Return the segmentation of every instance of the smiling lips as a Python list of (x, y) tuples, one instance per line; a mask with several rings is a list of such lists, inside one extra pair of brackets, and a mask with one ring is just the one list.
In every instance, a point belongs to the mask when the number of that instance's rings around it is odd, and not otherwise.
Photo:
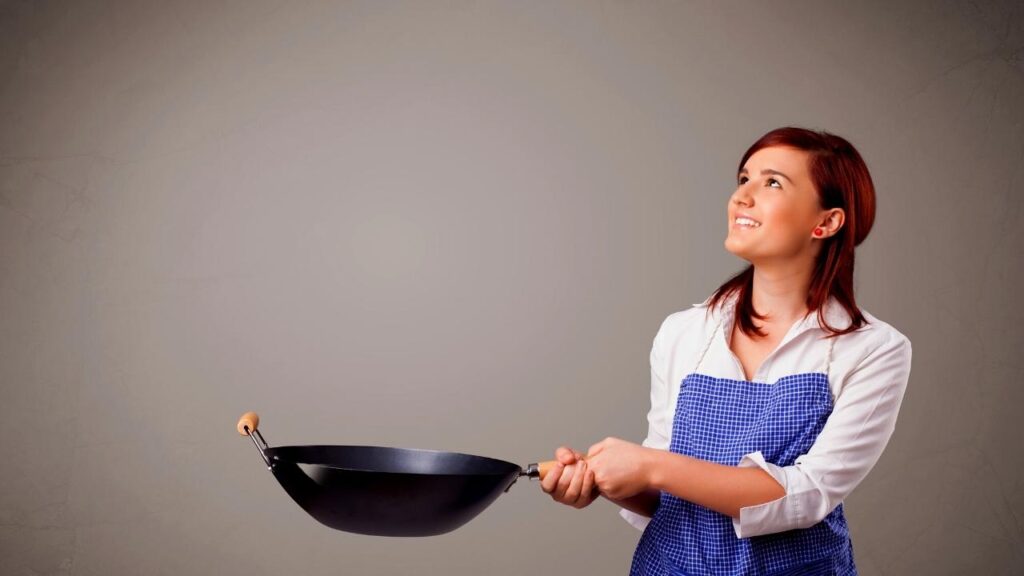
[(748, 217), (740, 216), (734, 220), (734, 226), (740, 228), (751, 229), (755, 228), (760, 227), (760, 223)]

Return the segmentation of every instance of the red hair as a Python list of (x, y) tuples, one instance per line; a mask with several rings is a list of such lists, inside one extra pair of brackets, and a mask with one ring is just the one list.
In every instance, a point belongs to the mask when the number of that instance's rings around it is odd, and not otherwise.
[[(871, 230), (875, 218), (876, 204), (874, 185), (866, 165), (859, 153), (847, 140), (824, 131), (816, 131), (795, 127), (782, 127), (768, 132), (755, 142), (741, 158), (738, 170), (742, 169), (749, 157), (762, 148), (781, 145), (809, 152), (809, 172), (822, 209), (841, 208), (845, 213), (844, 223), (834, 235), (826, 239), (816, 261), (806, 303), (808, 310), (817, 311), (819, 321), (833, 337), (856, 330), (868, 322), (856, 305), (853, 287), (855, 246), (861, 244)], [(736, 309), (740, 329), (747, 335), (767, 335), (753, 323), (753, 318), (762, 319), (766, 317), (757, 313), (752, 305), (753, 267), (752, 263), (720, 286), (709, 300), (709, 311), (735, 292), (739, 292)], [(847, 328), (839, 330), (827, 324), (824, 317), (824, 305), (832, 295), (850, 315), (852, 322)]]

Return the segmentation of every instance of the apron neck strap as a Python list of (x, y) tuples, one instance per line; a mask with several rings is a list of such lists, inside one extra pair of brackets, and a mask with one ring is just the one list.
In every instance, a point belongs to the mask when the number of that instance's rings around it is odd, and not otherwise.
[(716, 335), (721, 328), (724, 321), (724, 317), (721, 317), (718, 322), (715, 329), (713, 330), (704, 347), (700, 354), (695, 366), (694, 367), (693, 372), (697, 372), (704, 357), (713, 342)]

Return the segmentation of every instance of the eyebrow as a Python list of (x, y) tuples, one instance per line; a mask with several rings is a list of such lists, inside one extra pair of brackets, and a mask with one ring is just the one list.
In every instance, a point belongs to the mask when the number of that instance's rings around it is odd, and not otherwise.
[[(772, 169), (765, 169), (761, 171), (762, 176), (763, 175), (769, 174), (781, 176), (787, 180), (791, 183), (793, 183), (792, 179), (783, 173)], [(749, 171), (744, 167), (738, 172), (737, 176), (743, 175)]]

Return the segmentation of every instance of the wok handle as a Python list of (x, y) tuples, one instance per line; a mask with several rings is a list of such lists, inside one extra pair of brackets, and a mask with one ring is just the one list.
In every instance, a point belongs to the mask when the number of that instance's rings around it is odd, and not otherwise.
[(259, 423), (259, 415), (251, 411), (243, 414), (240, 418), (237, 425), (237, 429), (240, 434), (247, 437), (252, 432), (257, 430)]
[(260, 453), (261, 456), (268, 467), (268, 469), (272, 469), (273, 465), (265, 452), (268, 446), (262, 435), (258, 430), (259, 420), (259, 415), (251, 411), (243, 414), (240, 418), (237, 424), (237, 430), (241, 435), (250, 437)]
[[(525, 475), (532, 479), (536, 478), (543, 480), (551, 469), (557, 464), (557, 460), (550, 460), (537, 463), (533, 463), (528, 465), (525, 471)], [(585, 456), (580, 459), (585, 460), (587, 456)]]

